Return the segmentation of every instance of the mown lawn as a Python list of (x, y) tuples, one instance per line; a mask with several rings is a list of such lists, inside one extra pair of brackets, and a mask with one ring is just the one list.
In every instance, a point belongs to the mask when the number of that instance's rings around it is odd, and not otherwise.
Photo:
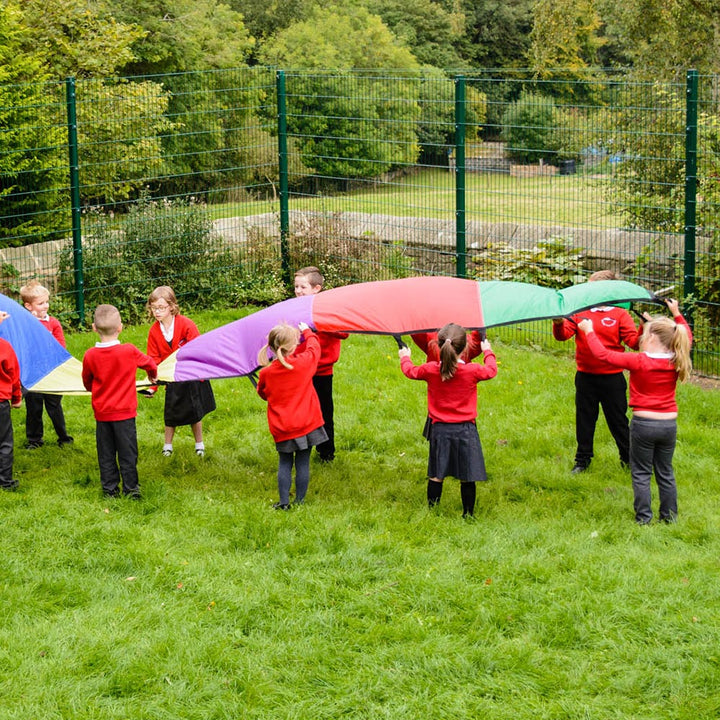
[[(197, 459), (187, 427), (178, 433), (173, 458), (162, 458), (162, 398), (140, 399), (141, 502), (103, 499), (100, 493), (89, 398), (65, 398), (64, 405), (74, 446), (61, 450), (51, 443), (34, 452), (24, 451), (24, 410), (15, 411), (17, 492), (0, 495), (3, 552), (0, 564), (0, 718), (134, 719), (297, 718), (476, 719), (638, 718), (698, 720), (720, 715), (720, 481), (717, 470), (720, 393), (689, 384), (680, 388), (679, 444), (675, 455), (681, 517), (676, 525), (634, 526), (629, 476), (620, 468), (608, 429), (599, 424), (595, 462), (583, 477), (569, 475), (574, 450), (573, 363), (565, 354), (542, 353), (520, 342), (496, 343), (499, 377), (480, 386), (479, 427), (491, 480), (479, 488), (476, 521), (462, 521), (458, 485), (448, 480), (439, 510), (430, 512), (425, 503), (424, 385), (402, 377), (395, 345), (391, 338), (356, 336), (345, 342), (335, 381), (338, 458), (330, 467), (313, 463), (308, 503), (288, 513), (274, 512), (276, 455), (266, 424), (263, 405), (246, 378), (213, 382), (219, 408), (205, 420), (207, 457)], [(195, 316), (203, 331), (238, 316), (230, 312)], [(88, 333), (69, 336), (69, 348), (79, 358), (95, 337)], [(148, 327), (127, 328), (122, 338), (144, 347)]]
[[(586, 175), (546, 176), (523, 178), (493, 173), (467, 173), (466, 178), (466, 211), (468, 221), (509, 222), (600, 228), (623, 227), (622, 219), (615, 214), (601, 186), (611, 178)], [(345, 193), (313, 195), (291, 192), (289, 203), (290, 210), (324, 212), (354, 212), (396, 216), (451, 220), (455, 218), (456, 200), (454, 175), (447, 170), (424, 169), (381, 184), (369, 180), (366, 187), (360, 185)], [(211, 214), (214, 219), (279, 212), (279, 203), (267, 201), (242, 201), (210, 206)]]

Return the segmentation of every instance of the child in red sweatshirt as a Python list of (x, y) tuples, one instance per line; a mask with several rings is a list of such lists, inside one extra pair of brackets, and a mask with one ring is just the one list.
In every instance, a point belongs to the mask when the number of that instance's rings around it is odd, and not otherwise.
[[(272, 507), (286, 511), (290, 507), (289, 496), (292, 481), (292, 468), (295, 464), (296, 505), (303, 502), (309, 485), (310, 454), (313, 447), (327, 440), (320, 403), (313, 385), (313, 379), (321, 353), (320, 342), (306, 324), (300, 323), (298, 328), (285, 324), (275, 326), (269, 333), (268, 342), (260, 352), (258, 360), (263, 367), (258, 376), (257, 391), (261, 398), (267, 401), (267, 420), (279, 455), (278, 484), (280, 500)], [(298, 352), (301, 331), (305, 346)], [(271, 361), (268, 355), (268, 349), (276, 358)]]
[[(317, 455), (320, 461), (326, 463), (334, 460), (335, 452), (333, 378), (333, 371), (334, 365), (339, 359), (341, 348), (341, 341), (348, 338), (348, 333), (332, 332), (317, 332), (316, 337), (320, 343), (321, 353), (313, 380), (313, 385), (315, 389), (320, 403), (327, 440), (317, 445)], [(294, 279), (294, 288), (296, 297), (317, 294), (323, 290), (325, 279), (317, 267), (309, 266), (296, 271)]]
[[(19, 483), (13, 479), (14, 443), (13, 429), (11, 417), (11, 408), (20, 408), (22, 401), (20, 371), (17, 357), (10, 343), (0, 338), (0, 489), (9, 490), (15, 490)], [(0, 310), (0, 324), (9, 317), (8, 313)]]
[(82, 366), (82, 379), (85, 387), (92, 395), (92, 405), (96, 420), (96, 442), (102, 489), (106, 496), (117, 496), (122, 479), (122, 492), (127, 496), (140, 497), (137, 468), (138, 455), (136, 425), (137, 406), (136, 373), (137, 368), (145, 370), (151, 382), (155, 382), (157, 374), (156, 362), (129, 343), (120, 343), (118, 337), (122, 329), (121, 317), (117, 308), (111, 305), (100, 305), (95, 310), (93, 326), (101, 340), (84, 354)]
[(416, 366), (412, 363), (410, 349), (405, 347), (398, 350), (403, 374), (410, 379), (426, 381), (427, 385), (430, 451), (429, 455), (427, 496), (429, 507), (437, 506), (441, 497), (444, 478), (450, 475), (460, 480), (461, 497), (464, 518), (473, 517), (476, 497), (476, 482), (487, 480), (484, 458), (476, 424), (477, 411), (477, 383), (497, 376), (497, 362), (488, 340), (481, 342), (480, 348), (484, 356), (484, 364), (463, 362), (462, 357), (467, 341), (465, 329), (455, 323), (448, 323), (437, 333), (440, 359)]
[(630, 425), (630, 463), (634, 496), (635, 519), (638, 524), (645, 525), (652, 521), (650, 480), (654, 471), (659, 495), (659, 519), (666, 523), (675, 522), (677, 515), (677, 491), (672, 461), (676, 443), (678, 406), (676, 400), (676, 383), (688, 379), (692, 371), (691, 353), (692, 332), (680, 312), (677, 299), (667, 299), (666, 303), (673, 316), (672, 320), (666, 317), (653, 318), (645, 314), (646, 319), (638, 353), (621, 353), (610, 350), (598, 339), (597, 324), (590, 319), (584, 319), (579, 324), (579, 331), (585, 335), (590, 350), (594, 355), (619, 368), (629, 370), (630, 378), (630, 403), (633, 413)]
[[(569, 318), (553, 318), (553, 335), (556, 340), (565, 341), (574, 337), (576, 346), (575, 356), (577, 369), (575, 377), (576, 435), (577, 446), (574, 465), (571, 472), (575, 474), (583, 472), (589, 467), (594, 454), (594, 434), (601, 406), (608, 426), (618, 450), (620, 462), (626, 468), (629, 464), (629, 426), (627, 414), (627, 385), (622, 369), (594, 355), (589, 348), (585, 334), (578, 331), (578, 324), (584, 319), (591, 319), (596, 329), (597, 337), (604, 346), (615, 352), (623, 352), (625, 346), (631, 349), (638, 349), (639, 334), (634, 322), (628, 311), (617, 306), (598, 306), (576, 314)], [(589, 276), (589, 281), (611, 280), (619, 278), (612, 270), (600, 270)]]

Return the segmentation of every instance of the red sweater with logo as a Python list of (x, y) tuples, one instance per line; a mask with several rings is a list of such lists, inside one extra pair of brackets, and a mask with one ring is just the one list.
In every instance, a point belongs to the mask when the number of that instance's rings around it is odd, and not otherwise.
[(173, 336), (170, 344), (165, 338), (162, 331), (161, 323), (157, 321), (151, 326), (148, 337), (147, 346), (147, 354), (158, 364), (170, 355), (170, 354), (200, 335), (199, 331), (195, 323), (187, 317), (180, 315), (174, 316)]
[(495, 354), (488, 349), (484, 353), (484, 364), (459, 362), (454, 376), (443, 382), (440, 372), (441, 362), (432, 361), (419, 366), (414, 365), (410, 357), (406, 356), (401, 358), (401, 370), (409, 379), (422, 380), (427, 383), (428, 401), (428, 414), (432, 422), (455, 423), (474, 421), (477, 417), (477, 384), (481, 381), (493, 378), (497, 373), (497, 364)]
[(9, 400), (11, 405), (16, 404), (22, 400), (21, 382), (19, 365), (16, 354), (10, 343), (4, 339), (0, 339), (0, 401)]
[(614, 374), (622, 371), (618, 367), (595, 355), (589, 348), (586, 334), (578, 330), (577, 325), (582, 319), (591, 319), (599, 341), (608, 349), (615, 352), (624, 352), (623, 344), (632, 349), (637, 349), (640, 335), (630, 314), (624, 309), (611, 306), (604, 306), (590, 309), (573, 315), (571, 319), (564, 319), (562, 325), (553, 323), (553, 335), (556, 340), (564, 341), (574, 336), (576, 347), (575, 358), (578, 371), (593, 374)]
[(39, 320), (43, 325), (63, 347), (66, 347), (66, 343), (62, 327), (59, 321), (54, 317), (48, 315), (46, 318)]
[(92, 405), (96, 420), (100, 422), (120, 421), (136, 417), (137, 411), (136, 372), (138, 368), (146, 371), (151, 379), (155, 378), (157, 371), (157, 365), (154, 360), (143, 353), (131, 343), (118, 343), (93, 347), (87, 350), (83, 358), (82, 369), (82, 378), (84, 386), (92, 395)]
[[(662, 357), (650, 355), (644, 352), (636, 353), (615, 352), (605, 347), (599, 338), (597, 332), (587, 333), (587, 346), (597, 357), (619, 369), (626, 369), (630, 371), (629, 388), (629, 404), (635, 411), (678, 412), (675, 394), (678, 377), (671, 357)], [(678, 325), (684, 325), (692, 342), (692, 333), (684, 318), (680, 316), (674, 319)]]
[(276, 443), (301, 437), (324, 425), (319, 401), (311, 380), (316, 371), (321, 352), (320, 343), (311, 330), (304, 330), (304, 347), (298, 349), (285, 360), (294, 367), (288, 370), (277, 358), (269, 365), (261, 369), (258, 376), (257, 391), (260, 397), (267, 401), (267, 416), (269, 428)]

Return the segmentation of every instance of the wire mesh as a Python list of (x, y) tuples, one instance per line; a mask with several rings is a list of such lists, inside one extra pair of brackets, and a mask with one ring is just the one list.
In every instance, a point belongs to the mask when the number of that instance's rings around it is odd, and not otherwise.
[[(158, 284), (172, 284), (182, 301), (193, 306), (278, 301), (289, 294), (283, 269), (317, 264), (331, 285), (420, 274), (455, 275), (461, 268), (477, 279), (511, 279), (558, 287), (581, 281), (596, 270), (609, 268), (652, 289), (683, 297), (696, 334), (695, 367), (702, 374), (719, 375), (718, 341), (720, 308), (718, 233), (720, 213), (720, 131), (717, 76), (700, 76), (697, 97), (697, 151), (689, 140), (686, 82), (641, 82), (616, 72), (554, 73), (543, 79), (523, 70), (467, 72), (461, 79), (438, 71), (285, 72), (281, 105), (275, 69), (243, 69), (75, 82), (83, 253), (72, 252), (66, 101), (63, 84), (0, 85), (0, 234), (4, 289), (11, 294), (29, 277), (37, 277), (55, 292), (53, 311), (69, 320), (76, 315), (77, 263), (82, 260), (82, 288), (87, 308), (112, 299), (129, 320), (141, 318), (148, 293)], [(510, 329), (509, 336), (530, 343), (546, 343), (548, 322)], [(688, 177), (689, 159), (698, 160), (696, 177)], [(289, 219), (285, 245), (281, 240), (283, 214)], [(286, 166), (278, 158), (284, 142), (287, 147)]]

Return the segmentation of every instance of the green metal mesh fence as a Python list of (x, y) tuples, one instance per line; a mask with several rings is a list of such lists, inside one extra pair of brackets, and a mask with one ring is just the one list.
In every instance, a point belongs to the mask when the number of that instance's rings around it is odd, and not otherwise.
[[(11, 295), (29, 277), (38, 277), (54, 290), (53, 311), (70, 319), (99, 302), (114, 301), (128, 320), (140, 317), (149, 291), (157, 284), (172, 284), (184, 304), (203, 305), (275, 301), (287, 296), (292, 270), (311, 263), (322, 268), (330, 285), (427, 273), (525, 281), (560, 287), (579, 281), (595, 270), (609, 268), (652, 289), (682, 297), (696, 333), (695, 366), (703, 374), (720, 375), (718, 344), (720, 305), (718, 234), (720, 210), (720, 137), (718, 77), (692, 74), (676, 83), (638, 82), (615, 72), (537, 78), (523, 71), (478, 71), (454, 78), (439, 72), (283, 72), (256, 68), (73, 83), (78, 177), (74, 186), (67, 164), (73, 153), (73, 122), (68, 119), (70, 83), (0, 87), (0, 233), (4, 287)], [(549, 336), (548, 322), (509, 329), (510, 336), (533, 342)]]

